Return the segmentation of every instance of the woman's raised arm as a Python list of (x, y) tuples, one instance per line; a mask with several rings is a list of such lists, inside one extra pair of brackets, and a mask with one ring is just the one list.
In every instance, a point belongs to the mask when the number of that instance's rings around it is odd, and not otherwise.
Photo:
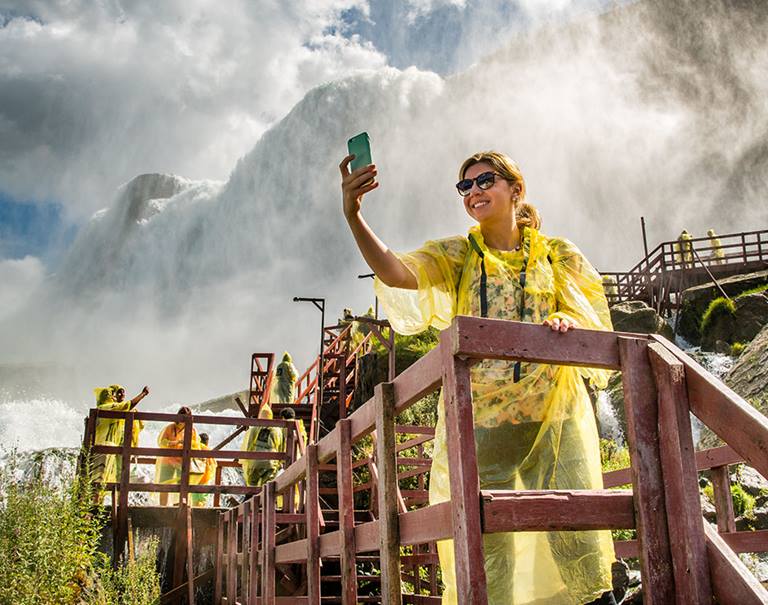
[(416, 290), (418, 286), (416, 278), (406, 266), (376, 235), (361, 216), (361, 202), (364, 194), (378, 187), (378, 182), (374, 179), (377, 174), (375, 165), (362, 167), (350, 173), (349, 164), (353, 157), (349, 155), (343, 159), (339, 166), (342, 177), (343, 209), (344, 214), (360, 251), (368, 265), (386, 286)]

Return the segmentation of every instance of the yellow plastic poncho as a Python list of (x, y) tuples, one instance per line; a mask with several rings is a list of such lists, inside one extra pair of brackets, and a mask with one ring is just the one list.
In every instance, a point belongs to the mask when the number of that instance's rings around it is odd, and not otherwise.
[[(243, 441), (242, 449), (249, 452), (285, 452), (284, 430), (278, 427), (259, 427), (255, 426), (249, 428)], [(243, 459), (242, 464), (244, 480), (247, 486), (261, 486), (273, 479), (276, 475), (281, 465), (281, 460), (263, 460)], [(263, 406), (258, 418), (272, 419), (273, 415), (270, 406)]]
[[(124, 421), (120, 419), (106, 418), (97, 418), (95, 433), (95, 445), (121, 446), (123, 442)], [(102, 483), (115, 482), (120, 469), (122, 460), (115, 454), (95, 454), (93, 458), (93, 482)], [(116, 393), (123, 388), (119, 385), (110, 385), (108, 388), (94, 388), (98, 409), (108, 411), (129, 411), (131, 401), (116, 402)]]
[[(217, 466), (217, 462), (215, 458), (193, 458), (191, 467), (197, 470), (202, 468), (202, 472), (190, 472), (190, 485), (210, 485), (215, 476)], [(206, 506), (209, 499), (209, 494), (199, 493), (193, 493), (190, 497), (191, 506)], [(211, 450), (205, 443), (199, 442), (199, 449), (209, 451)]]
[[(180, 482), (182, 457), (168, 456), (158, 456), (156, 460), (155, 479), (156, 483), (176, 484)], [(185, 425), (181, 423), (171, 423), (162, 430), (157, 441), (159, 448), (166, 448), (183, 449)], [(204, 470), (204, 460), (191, 458), (190, 474), (202, 474)], [(193, 426), (191, 438), (191, 449), (201, 449), (201, 444), (197, 432)]]
[[(605, 371), (553, 365), (522, 363), (519, 382), (514, 382), (514, 362), (486, 360), (471, 368), (476, 443), (481, 488), (486, 489), (601, 489), (602, 485), (598, 433), (583, 377), (604, 388), (609, 374)], [(505, 251), (488, 249), (477, 226), (469, 231), (486, 257), (488, 317), (539, 323), (548, 318), (570, 318), (583, 328), (611, 330), (610, 318), (600, 276), (575, 246), (565, 239), (550, 238), (526, 227), (521, 251)], [(585, 531), (577, 532), (524, 532), (484, 535), (484, 553), (490, 603), (499, 605), (545, 603), (552, 605), (572, 605), (590, 602), (611, 588), (611, 564), (615, 557), (610, 531)], [(414, 335), (429, 326), (445, 329), (455, 315), (480, 316), (480, 292), (481, 259), (463, 236), (428, 242), (416, 252), (398, 256), (417, 277), (418, 291), (389, 288), (376, 279), (375, 291), (395, 331)], [(442, 396), (439, 403), (430, 486), (430, 504), (451, 500)], [(455, 572), (452, 541), (443, 541), (438, 548), (445, 587), (443, 604), (456, 604)], [(528, 258), (525, 289), (521, 292), (519, 277), (524, 258)], [(522, 319), (520, 315), (521, 294), (525, 303)]]
[(270, 402), (275, 403), (294, 403), (297, 394), (296, 383), (298, 376), (298, 372), (289, 353), (285, 352), (281, 362), (276, 369), (276, 381), (272, 388)]

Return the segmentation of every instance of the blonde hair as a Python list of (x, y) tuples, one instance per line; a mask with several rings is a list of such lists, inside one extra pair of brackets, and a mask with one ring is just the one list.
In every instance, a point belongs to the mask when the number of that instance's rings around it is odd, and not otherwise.
[(520, 202), (516, 205), (515, 216), (516, 222), (519, 227), (523, 226), (532, 228), (538, 231), (541, 227), (541, 223), (542, 223), (540, 214), (534, 205), (528, 202)]
[(517, 202), (524, 202), (526, 195), (526, 187), (523, 175), (518, 166), (508, 155), (495, 151), (487, 151), (473, 154), (463, 162), (459, 170), (459, 180), (464, 179), (467, 170), (472, 166), (479, 163), (487, 163), (501, 176), (512, 184), (519, 184), (520, 190)]

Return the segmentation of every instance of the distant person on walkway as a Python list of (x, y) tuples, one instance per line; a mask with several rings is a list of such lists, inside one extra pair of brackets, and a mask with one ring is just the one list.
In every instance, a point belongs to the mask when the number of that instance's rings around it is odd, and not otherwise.
[[(270, 426), (253, 426), (248, 429), (243, 442), (242, 449), (248, 452), (271, 452), (278, 453), (285, 451), (285, 444), (283, 431), (280, 427)], [(245, 459), (241, 461), (244, 479), (247, 486), (255, 487), (263, 485), (275, 477), (281, 465), (281, 461), (274, 459), (259, 460), (249, 459)], [(273, 416), (270, 406), (264, 406), (259, 414), (259, 418), (271, 420)]]
[[(203, 467), (203, 473), (195, 473), (194, 477), (190, 474), (190, 483), (196, 485), (210, 485), (215, 478), (217, 462), (215, 458), (199, 458), (194, 460), (196, 468)], [(199, 493), (193, 493), (190, 497), (191, 506), (207, 506), (209, 501), (209, 494)], [(200, 433), (199, 438), (200, 450), (210, 451), (209, 442), (209, 435), (206, 433)]]
[(717, 236), (714, 229), (709, 229), (707, 232), (712, 250), (710, 254), (710, 260), (715, 264), (723, 264), (725, 261), (725, 256), (720, 239)]
[[(395, 253), (384, 244), (365, 221), (360, 210), (364, 194), (378, 187), (376, 167), (371, 165), (349, 172), (350, 155), (341, 162), (343, 212), (362, 255), (376, 275), (375, 291), (394, 330), (401, 334), (417, 334), (430, 327), (446, 329), (458, 314), (543, 324), (567, 341), (571, 328), (611, 330), (610, 316), (600, 276), (576, 246), (564, 238), (547, 236), (516, 220), (516, 207), (525, 200), (526, 186), (520, 169), (508, 156), (494, 151), (474, 154), (461, 164), (457, 186), (461, 208), (475, 221), (468, 234), (426, 242), (419, 250), (406, 254)], [(609, 372), (568, 366), (486, 359), (471, 368), (474, 433), (481, 489), (603, 489), (597, 426), (584, 380), (588, 378), (594, 387), (605, 388)], [(610, 531), (493, 533), (482, 537), (490, 605), (613, 603), (611, 565), (615, 558)], [(439, 402), (430, 485), (430, 505), (450, 500), (449, 463), (443, 399)], [(442, 599), (444, 605), (457, 603), (453, 543), (448, 539), (437, 544), (445, 588)]]
[[(182, 465), (182, 457), (162, 456), (157, 458), (155, 482), (162, 484), (179, 484), (181, 479)], [(185, 426), (184, 421), (177, 421), (166, 426), (159, 435), (157, 442), (160, 448), (166, 448), (183, 449)], [(191, 449), (200, 449), (200, 442), (196, 431), (193, 426), (191, 438)], [(159, 497), (160, 505), (165, 506), (169, 504), (169, 492), (161, 492)], [(190, 407), (184, 406), (177, 411), (177, 415), (193, 415)], [(171, 502), (177, 502), (179, 498), (175, 495)]]
[(684, 268), (693, 264), (693, 252), (692, 235), (684, 229), (679, 236), (680, 248), (682, 256), (682, 263)]
[[(150, 393), (146, 385), (139, 394), (129, 401), (125, 401), (125, 389), (120, 385), (115, 384), (108, 387), (94, 389), (98, 409), (105, 411), (128, 411), (134, 409), (144, 397)], [(116, 482), (122, 467), (122, 458), (112, 454), (94, 454), (92, 462), (92, 475), (94, 483), (101, 483)], [(96, 423), (95, 436), (95, 445), (122, 446), (124, 434), (124, 419), (98, 418)], [(138, 434), (143, 426), (142, 422), (133, 420), (132, 446), (134, 439), (138, 442)]]
[(298, 371), (292, 360), (291, 355), (286, 351), (276, 369), (275, 374), (276, 381), (272, 388), (272, 392), (270, 400), (273, 403), (294, 403), (297, 394), (296, 383), (298, 376)]

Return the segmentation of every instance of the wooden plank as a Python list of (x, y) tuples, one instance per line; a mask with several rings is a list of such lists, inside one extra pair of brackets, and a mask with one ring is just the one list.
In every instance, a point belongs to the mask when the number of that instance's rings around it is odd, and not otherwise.
[(351, 422), (347, 419), (342, 419), (337, 423), (336, 428), (339, 436), (336, 468), (337, 476), (341, 548), (340, 549), (341, 585), (342, 601), (343, 605), (355, 605), (357, 598), (356, 563), (353, 477), (352, 472)]
[(250, 579), (249, 574), (249, 555), (251, 548), (250, 537), (251, 539), (251, 507), (254, 499), (245, 500), (238, 508), (242, 511), (242, 557), (240, 561), (240, 584), (241, 588), (240, 592), (243, 599), (246, 600), (249, 593), (249, 583)]
[(727, 387), (674, 345), (662, 337), (654, 334), (653, 339), (661, 343), (685, 364), (686, 380), (691, 411), (739, 454), (754, 468), (764, 476), (768, 478), (768, 419), (732, 390)]
[(657, 342), (648, 344), (649, 357), (655, 378), (658, 396), (658, 428), (668, 528), (677, 599), (678, 604), (690, 604), (705, 603), (712, 597), (697, 473), (686, 386), (684, 365)]
[(128, 413), (124, 423), (123, 443), (121, 455), (121, 470), (118, 505), (116, 519), (116, 540), (114, 556), (117, 562), (123, 558), (128, 532), (128, 510), (131, 454), (130, 445), (132, 441), (133, 414)]
[(648, 356), (648, 342), (640, 339), (619, 337), (619, 347), (626, 412), (628, 444), (630, 453), (638, 534), (644, 595), (644, 602), (648, 605), (668, 605), (675, 602), (675, 588), (669, 537), (667, 525), (659, 442), (657, 393)]
[(305, 477), (306, 471), (307, 458), (306, 455), (300, 458), (286, 469), (275, 479), (276, 483), (276, 493), (283, 493), (303, 478)]
[(262, 516), (264, 520), (262, 549), (264, 553), (264, 566), (262, 570), (262, 598), (268, 603), (275, 599), (276, 593), (276, 572), (275, 561), (276, 529), (275, 520), (276, 506), (275, 487), (274, 482), (271, 481), (264, 486), (264, 507)]
[(360, 524), (355, 527), (355, 541), (357, 553), (366, 552), (377, 552), (379, 547), (379, 520), (369, 522)]
[(768, 552), (768, 530), (757, 530), (755, 531), (746, 531), (727, 533), (720, 533), (721, 537), (731, 549), (738, 553), (748, 552), (753, 553)]
[(452, 510), (450, 501), (437, 504), (399, 514), (400, 530), (400, 541), (402, 545), (419, 544), (440, 540), (452, 538)]
[(483, 533), (522, 531), (549, 531), (615, 529), (635, 529), (635, 521), (632, 492), (628, 490), (526, 490), (524, 491), (482, 491), (483, 509)]
[(711, 579), (714, 594), (719, 604), (724, 605), (765, 605), (768, 601), (768, 592), (745, 566), (738, 557), (727, 545), (722, 538), (710, 524), (705, 524)]
[(335, 457), (338, 447), (338, 441), (339, 437), (337, 428), (335, 426), (322, 440), (318, 442), (318, 462), (323, 463)]
[(276, 546), (275, 551), (275, 561), (277, 565), (281, 564), (301, 562), (306, 561), (308, 548), (306, 538), (282, 544)]
[(442, 358), (437, 348), (429, 352), (415, 363), (404, 371), (392, 381), (394, 391), (396, 415), (400, 413), (430, 393), (435, 391), (440, 386), (442, 379)]
[(397, 479), (395, 424), (394, 390), (391, 383), (376, 384), (374, 397), (377, 409), (376, 424), (376, 444), (379, 467), (378, 496), (380, 543), (381, 593), (383, 602), (399, 605), (401, 602), (399, 547), (400, 549), (398, 514), (399, 510), (398, 502), (399, 494)]
[(341, 546), (342, 542), (341, 530), (331, 532), (327, 532), (320, 535), (319, 540), (321, 560), (326, 557), (340, 557), (342, 550)]
[(320, 603), (321, 594), (320, 559), (319, 537), (320, 529), (320, 512), (319, 491), (318, 460), (317, 456), (318, 448), (317, 444), (310, 444), (307, 449), (305, 457), (307, 461), (307, 471), (306, 482), (307, 486), (306, 497), (307, 533), (306, 545), (307, 571), (307, 595), (310, 603)]
[(596, 330), (574, 329), (565, 334), (554, 332), (548, 327), (529, 323), (463, 316), (456, 316), (450, 330), (454, 335), (452, 354), (477, 359), (498, 359), (613, 369), (619, 369), (619, 358), (616, 333)]
[(226, 524), (226, 515), (222, 513), (218, 515), (215, 554), (215, 572), (214, 597), (214, 603), (220, 603), (222, 597), (223, 571), (223, 558), (224, 536), (224, 532)]
[(733, 501), (730, 488), (731, 486), (729, 475), (729, 470), (727, 465), (711, 468), (711, 473), (713, 485), (714, 504), (716, 511), (717, 524), (720, 532), (735, 532), (736, 528)]
[(460, 323), (455, 319), (451, 329), (441, 332), (439, 348), (442, 356), (446, 435), (447, 443), (452, 510), (454, 555), (458, 602), (468, 605), (486, 605), (488, 600), (483, 550), (480, 503), (480, 489), (474, 435), (474, 424), (470, 375), (470, 361), (454, 357), (454, 351), (458, 346)]
[(637, 558), (640, 554), (639, 542), (636, 540), (619, 540), (614, 542), (614, 550), (617, 558)]

